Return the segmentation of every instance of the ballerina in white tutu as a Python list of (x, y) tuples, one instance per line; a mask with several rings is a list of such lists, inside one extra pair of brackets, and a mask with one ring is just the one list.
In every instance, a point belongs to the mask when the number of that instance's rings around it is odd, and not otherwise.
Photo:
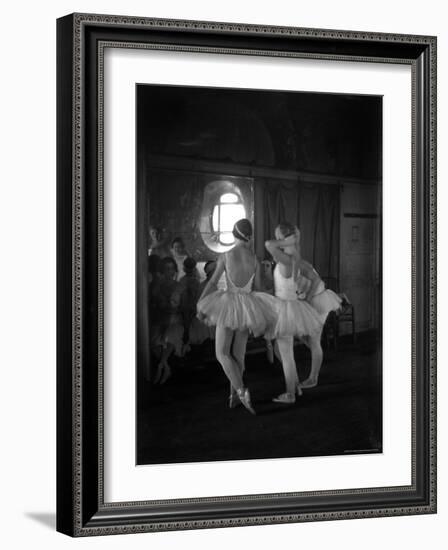
[(290, 360), (286, 366), (282, 361), (287, 381), (287, 393), (277, 398), (283, 402), (295, 402), (295, 394), (291, 392), (293, 376), (295, 373), (296, 391), (299, 395), (302, 388), (311, 388), (317, 386), (319, 373), (322, 365), (323, 355), (321, 344), (322, 330), (329, 312), (340, 308), (341, 300), (333, 291), (325, 289), (325, 285), (316, 271), (310, 263), (302, 259), (300, 249), (300, 232), (297, 227), (287, 223), (282, 223), (276, 229), (277, 240), (266, 243), (267, 248), (279, 263), (279, 265), (290, 266), (290, 270), (286, 270), (290, 275), (290, 279), (284, 279), (281, 266), (277, 271), (276, 282), (276, 287), (280, 288), (280, 295), (276, 290), (276, 296), (283, 298), (282, 294), (291, 296), (286, 300), (291, 300), (295, 311), (299, 310), (297, 304), (307, 305), (311, 306), (319, 322), (317, 330), (303, 331), (301, 335), (298, 330), (290, 328), (293, 317), (293, 312), (287, 310), (291, 305), (285, 305), (277, 323), (275, 331), (278, 338), (279, 350), (283, 337), (298, 336), (311, 350), (312, 364), (309, 377), (300, 384), (298, 380), (296, 368), (292, 368)]
[[(297, 291), (299, 299), (305, 300), (311, 304), (318, 314), (321, 320), (322, 329), (330, 312), (339, 310), (343, 301), (336, 293), (331, 290), (326, 288), (324, 283), (312, 265), (302, 259), (298, 262), (297, 283)], [(300, 384), (301, 388), (308, 389), (316, 387), (318, 383), (318, 379), (323, 360), (323, 354), (321, 346), (321, 334), (319, 334), (318, 342), (309, 337), (302, 338), (303, 342), (310, 348), (312, 357), (312, 364), (309, 377)], [(300, 233), (297, 233), (295, 238), (300, 242)]]
[(297, 291), (297, 281), (298, 265), (301, 260), (300, 255), (300, 241), (297, 237), (296, 228), (289, 224), (280, 224), (275, 231), (276, 240), (266, 241), (265, 246), (277, 263), (274, 272), (274, 293), (279, 300), (277, 321), (270, 336), (276, 339), (276, 346), (285, 376), (286, 392), (273, 399), (277, 402), (287, 404), (294, 404), (297, 396), (302, 393), (294, 357), (294, 338), (307, 339), (314, 360), (319, 361), (319, 349), (322, 357), (322, 350), (320, 346), (320, 338), (322, 330), (322, 318), (307, 300), (298, 300)]
[[(244, 387), (243, 378), (247, 340), (250, 333), (257, 336), (265, 333), (274, 322), (276, 317), (275, 307), (275, 298), (263, 292), (253, 291), (253, 287), (261, 289), (261, 272), (259, 263), (252, 250), (251, 241), (253, 230), (249, 220), (243, 218), (234, 224), (233, 233), (236, 243), (233, 249), (219, 257), (215, 271), (206, 286), (197, 305), (198, 317), (209, 326), (216, 326), (216, 337), (215, 342), (216, 356), (231, 384), (231, 392), (228, 405), (233, 408), (241, 402), (251, 413), (255, 414), (248, 389)], [(217, 290), (217, 283), (225, 271), (227, 290)]]

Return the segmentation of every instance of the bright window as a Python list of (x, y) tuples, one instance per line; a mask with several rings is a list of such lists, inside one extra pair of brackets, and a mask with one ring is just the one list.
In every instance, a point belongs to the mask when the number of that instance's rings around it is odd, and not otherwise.
[(213, 230), (218, 236), (219, 243), (225, 246), (230, 246), (234, 244), (235, 240), (232, 233), (233, 225), (240, 219), (246, 217), (245, 209), (238, 195), (234, 193), (224, 193), (219, 197), (219, 201), (214, 207), (212, 215), (212, 226)]

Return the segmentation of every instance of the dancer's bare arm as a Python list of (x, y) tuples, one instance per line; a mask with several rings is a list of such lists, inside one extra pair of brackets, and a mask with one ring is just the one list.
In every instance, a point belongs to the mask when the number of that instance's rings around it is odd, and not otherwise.
[(255, 268), (255, 272), (254, 285), (255, 290), (260, 291), (266, 292), (266, 286), (264, 283), (264, 277), (263, 279), (261, 267), (259, 260), (256, 258)]
[(296, 240), (295, 234), (284, 239), (278, 240), (269, 240), (265, 242), (265, 246), (274, 259), (277, 263), (281, 263), (288, 266), (292, 266), (292, 257), (289, 255), (283, 252), (282, 248), (295, 244)]
[(220, 256), (217, 261), (217, 266), (213, 274), (204, 289), (199, 299), (199, 300), (205, 297), (217, 288), (217, 284), (224, 271), (225, 264), (224, 263), (224, 257)]
[(304, 260), (300, 260), (298, 266), (302, 275), (311, 281), (311, 285), (306, 295), (306, 300), (310, 301), (315, 294), (318, 287), (321, 281), (320, 277), (312, 265), (308, 262)]

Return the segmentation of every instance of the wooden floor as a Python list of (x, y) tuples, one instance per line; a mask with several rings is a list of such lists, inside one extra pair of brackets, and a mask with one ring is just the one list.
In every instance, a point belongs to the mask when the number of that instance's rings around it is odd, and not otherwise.
[[(246, 361), (246, 383), (250, 389), (257, 416), (253, 416), (242, 407), (230, 410), (227, 406), (229, 386), (226, 378), (217, 362), (212, 357), (212, 348), (206, 351), (202, 350), (187, 361), (177, 363), (172, 376), (164, 386), (152, 386), (139, 376), (137, 426), (137, 464), (144, 464), (312, 456), (382, 452), (382, 397), (380, 347), (373, 336), (359, 336), (356, 346), (347, 341), (336, 349), (325, 350), (319, 386), (306, 391), (293, 407), (272, 403), (272, 398), (284, 390), (283, 374), (280, 364), (271, 365), (267, 362), (262, 343), (254, 343)], [(296, 346), (296, 359), (301, 379), (305, 379), (310, 367), (309, 351), (303, 346)], [(208, 355), (211, 360), (203, 361)]]

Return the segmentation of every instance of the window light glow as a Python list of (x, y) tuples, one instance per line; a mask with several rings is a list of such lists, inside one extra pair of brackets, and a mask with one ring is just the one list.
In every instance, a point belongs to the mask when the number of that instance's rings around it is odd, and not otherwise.
[(238, 201), (238, 197), (236, 194), (232, 193), (225, 193), (227, 194), (223, 194), (220, 198), (220, 202), (223, 203), (237, 203)]
[(245, 211), (244, 206), (240, 203), (239, 198), (235, 193), (225, 193), (219, 198), (219, 203), (215, 205), (212, 215), (212, 221), (213, 231), (219, 234), (219, 241), (221, 244), (229, 246), (234, 244), (235, 240), (232, 233), (233, 226), (238, 220), (245, 217)]

